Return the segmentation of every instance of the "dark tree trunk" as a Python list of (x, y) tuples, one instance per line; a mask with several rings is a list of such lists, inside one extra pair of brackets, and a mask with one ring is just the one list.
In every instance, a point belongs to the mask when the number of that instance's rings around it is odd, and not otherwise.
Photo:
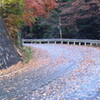
[(5, 24), (1, 17), (0, 18), (0, 69), (3, 69), (8, 67), (19, 62), (20, 61), (20, 57), (17, 52), (13, 43), (12, 43), (7, 31)]

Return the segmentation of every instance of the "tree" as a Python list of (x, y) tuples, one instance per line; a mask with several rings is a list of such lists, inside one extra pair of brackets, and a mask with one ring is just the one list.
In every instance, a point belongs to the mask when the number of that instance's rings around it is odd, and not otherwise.
[(24, 21), (30, 25), (31, 25), (35, 18), (37, 18), (39, 16), (43, 16), (47, 17), (48, 13), (57, 6), (56, 1), (57, 0), (23, 0), (25, 1), (24, 6), (24, 11), (23, 15)]
[(0, 14), (5, 22), (6, 25), (9, 32), (9, 34), (11, 37), (14, 43), (16, 42), (17, 37), (17, 33), (19, 30), (19, 26), (21, 26), (22, 20), (22, 16), (23, 4), (23, 0), (1, 0), (0, 3), (1, 3), (0, 10)]
[(40, 38), (38, 39), (45, 38), (60, 38), (59, 29), (58, 30), (59, 20), (59, 11), (58, 13), (57, 8), (53, 10), (52, 9), (51, 13), (48, 18), (43, 18), (42, 16), (37, 19), (36, 21), (31, 27), (26, 25), (27, 26), (23, 26), (22, 30), (23, 34), (22, 32), (22, 38), (28, 38), (35, 39), (33, 38), (37, 39)]
[[(66, 36), (66, 38), (83, 38), (100, 39), (100, 20), (99, 22), (100, 18), (100, 10), (99, 12), (100, 8), (99, 10), (100, 6), (100, 1), (98, 0), (60, 0), (59, 5), (60, 5), (59, 8), (61, 20), (61, 26), (66, 29), (64, 36), (65, 34)], [(68, 29), (68, 34), (66, 34), (66, 32)], [(71, 35), (71, 37), (68, 36)]]
[(57, 0), (2, 0), (1, 3), (2, 4), (1, 9), (1, 15), (3, 15), (3, 17), (9, 31), (9, 33), (12, 38), (14, 42), (16, 42), (17, 34), (16, 34), (19, 30), (19, 26), (20, 26), (23, 24), (21, 23), (26, 24), (27, 24), (31, 26), (33, 22), (34, 23), (36, 21), (37, 17), (42, 16), (47, 17), (50, 11), (56, 7), (57, 6), (56, 1)]

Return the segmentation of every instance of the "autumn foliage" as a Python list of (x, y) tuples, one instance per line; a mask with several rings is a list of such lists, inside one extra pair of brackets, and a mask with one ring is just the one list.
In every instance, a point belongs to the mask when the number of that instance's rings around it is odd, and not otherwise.
[(24, 21), (30, 25), (31, 25), (31, 23), (35, 20), (33, 19), (39, 16), (45, 16), (53, 9), (57, 6), (56, 1), (57, 0), (23, 0), (25, 1), (24, 4), (24, 8), (23, 17)]
[(26, 24), (31, 25), (35, 20), (38, 16), (47, 16), (49, 12), (57, 6), (56, 1), (57, 0), (0, 0), (0, 14), (3, 18), (5, 22), (8, 29), (10, 35), (15, 42), (15, 37), (16, 39), (17, 35), (16, 33), (19, 31), (19, 27), (23, 24), (25, 23)]

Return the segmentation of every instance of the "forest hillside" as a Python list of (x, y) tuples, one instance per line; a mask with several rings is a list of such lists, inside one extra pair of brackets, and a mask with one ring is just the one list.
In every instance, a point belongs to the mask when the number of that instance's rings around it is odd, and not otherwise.
[(62, 33), (62, 38), (69, 38), (86, 39), (100, 39), (100, 1), (98, 0), (58, 0), (58, 2), (59, 6), (54, 10), (52, 12), (47, 19), (45, 19), (41, 17), (39, 17), (37, 21), (31, 28), (28, 26), (27, 25), (22, 27), (22, 37), (25, 38), (60, 38), (60, 30)]

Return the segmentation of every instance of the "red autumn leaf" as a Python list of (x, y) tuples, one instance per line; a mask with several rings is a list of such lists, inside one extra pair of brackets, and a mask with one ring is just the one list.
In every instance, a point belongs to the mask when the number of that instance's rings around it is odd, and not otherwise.
[(33, 18), (37, 17), (41, 15), (41, 16), (45, 16), (53, 9), (57, 6), (56, 1), (57, 0), (23, 0), (25, 1), (24, 8), (23, 18), (26, 23), (30, 24), (32, 22), (32, 18)]

